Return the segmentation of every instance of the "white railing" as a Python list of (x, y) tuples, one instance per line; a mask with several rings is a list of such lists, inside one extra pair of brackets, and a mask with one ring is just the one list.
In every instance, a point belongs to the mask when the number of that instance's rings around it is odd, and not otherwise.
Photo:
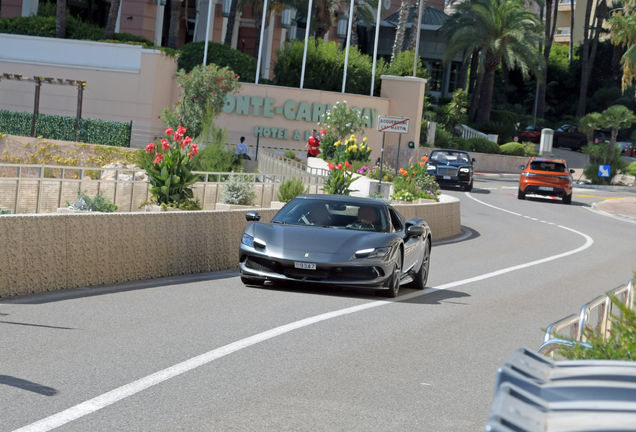
[(490, 141), (497, 143), (498, 135), (494, 134), (486, 134), (478, 131), (474, 129), (462, 124), (461, 127), (462, 138), (467, 139), (476, 137), (488, 139)]

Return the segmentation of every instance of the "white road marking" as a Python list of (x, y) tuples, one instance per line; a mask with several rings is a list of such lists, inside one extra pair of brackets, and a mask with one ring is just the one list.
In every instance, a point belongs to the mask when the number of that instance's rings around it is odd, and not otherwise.
[[(584, 245), (573, 250), (530, 262), (495, 271), (489, 273), (427, 289), (402, 296), (394, 300), (377, 301), (326, 313), (287, 324), (226, 345), (180, 363), (120, 387), (58, 413), (16, 430), (13, 432), (46, 432), (104, 408), (130, 396), (201, 366), (238, 351), (292, 331), (324, 321), (369, 309), (411, 299), (431, 293), (495, 277), (503, 274), (548, 262), (575, 254), (589, 248), (594, 242), (592, 238), (585, 234), (567, 227), (556, 225), (558, 227), (584, 237), (586, 241)], [(465, 195), (483, 205), (517, 216), (528, 217), (517, 213), (488, 204), (473, 197), (466, 191)]]

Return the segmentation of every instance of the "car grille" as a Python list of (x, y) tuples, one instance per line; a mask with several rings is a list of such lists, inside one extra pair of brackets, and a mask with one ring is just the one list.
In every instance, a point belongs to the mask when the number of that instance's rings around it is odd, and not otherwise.
[(249, 268), (258, 271), (273, 273), (283, 273), (283, 266), (278, 262), (263, 258), (255, 257), (248, 257), (245, 264), (247, 268)]
[(441, 175), (457, 175), (457, 168), (452, 167), (440, 166), (439, 166), (437, 170), (437, 173)]

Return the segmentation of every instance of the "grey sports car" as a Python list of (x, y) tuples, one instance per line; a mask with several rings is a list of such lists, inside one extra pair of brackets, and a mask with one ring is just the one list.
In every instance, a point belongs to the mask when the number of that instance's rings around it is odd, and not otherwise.
[(391, 206), (379, 200), (332, 195), (302, 195), (293, 199), (276, 214), (270, 223), (259, 222), (261, 216), (256, 212), (246, 213), (247, 224), (243, 232), (239, 250), (240, 272), (243, 284), (261, 285), (266, 281), (287, 281), (364, 288), (376, 288), (380, 294), (395, 298), (401, 285), (406, 284), (418, 289), (424, 289), (428, 279), (431, 244), (431, 230), (422, 218), (407, 220)]

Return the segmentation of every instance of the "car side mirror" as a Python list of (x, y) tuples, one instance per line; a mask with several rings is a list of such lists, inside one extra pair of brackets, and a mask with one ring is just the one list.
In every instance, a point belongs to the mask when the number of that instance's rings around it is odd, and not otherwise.
[(425, 232), (425, 228), (419, 225), (412, 225), (407, 228), (407, 235), (410, 237), (414, 237), (423, 235)]
[(569, 171), (572, 175), (573, 173), (574, 175), (575, 171), (574, 169), (570, 169)]
[(524, 165), (519, 165), (519, 169), (523, 170), (525, 167)]
[(261, 218), (260, 214), (257, 212), (249, 212), (245, 214), (245, 217), (248, 222), (251, 221), (259, 221)]
[(472, 162), (475, 163), (476, 161), (476, 159), (474, 158), (472, 158)]

